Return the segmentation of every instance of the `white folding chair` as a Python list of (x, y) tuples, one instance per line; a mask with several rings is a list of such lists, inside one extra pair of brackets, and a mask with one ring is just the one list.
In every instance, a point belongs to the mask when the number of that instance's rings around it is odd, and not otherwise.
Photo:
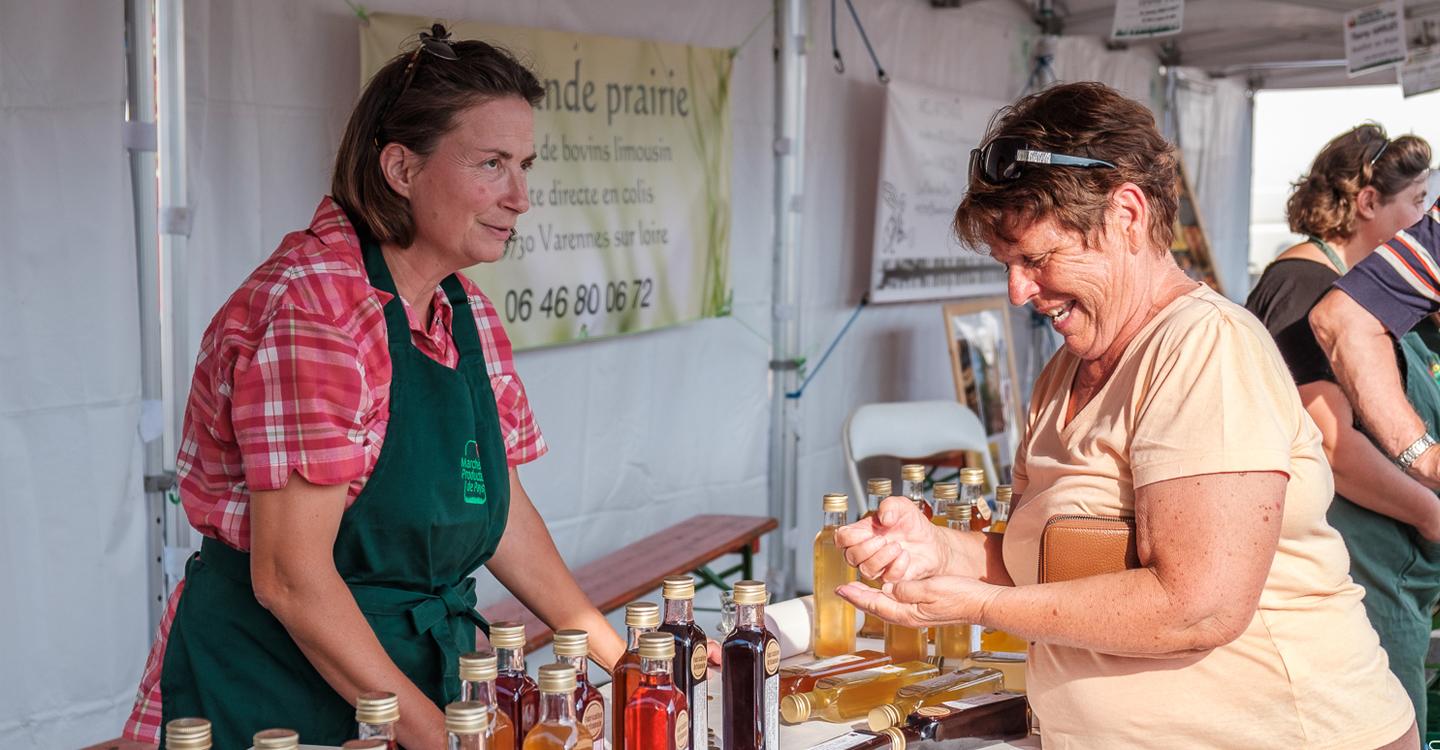
[(866, 491), (859, 475), (858, 464), (865, 459), (884, 456), (906, 459), (919, 459), (957, 450), (974, 451), (981, 454), (988, 483), (993, 487), (998, 480), (983, 426), (974, 411), (955, 401), (928, 401), (866, 404), (857, 408), (846, 421), (841, 435), (853, 498), (862, 514), (865, 510)]

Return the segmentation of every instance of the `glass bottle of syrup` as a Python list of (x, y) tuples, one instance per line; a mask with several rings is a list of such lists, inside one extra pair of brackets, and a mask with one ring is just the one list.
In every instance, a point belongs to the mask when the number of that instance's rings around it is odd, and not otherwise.
[(389, 746), (387, 740), (377, 739), (354, 739), (343, 742), (341, 746), (341, 750), (386, 750)]
[(833, 722), (847, 722), (865, 716), (869, 710), (877, 705), (890, 702), (901, 687), (936, 676), (939, 671), (937, 666), (923, 661), (913, 661), (876, 667), (866, 670), (826, 678), (819, 681), (811, 691), (788, 696), (782, 701), (781, 712), (787, 723), (798, 723), (817, 717)]
[(928, 658), (928, 639), (927, 628), (917, 628), (886, 622), (884, 628), (884, 650), (896, 663), (910, 661), (922, 661)]
[(767, 597), (765, 584), (760, 581), (740, 581), (733, 586), (733, 594), (736, 607), (736, 627), (722, 646), (723, 710), (723, 750), (779, 750), (779, 674), (780, 649), (777, 638), (765, 628), (764, 611)]
[(983, 468), (965, 468), (960, 471), (960, 489), (961, 495), (959, 501), (971, 506), (971, 530), (982, 531), (991, 515), (990, 508), (985, 496), (986, 477)]
[(654, 632), (640, 635), (639, 651), (642, 666), (641, 681), (625, 707), (625, 750), (686, 750), (690, 747), (692, 731), (686, 696), (670, 680), (675, 654), (675, 639), (667, 632)]
[(527, 750), (576, 750), (593, 747), (590, 740), (578, 726), (574, 696), (576, 685), (575, 669), (567, 664), (556, 664), (543, 665), (539, 670), (538, 686), (540, 695), (539, 716), (534, 727), (526, 734), (522, 749)]
[(488, 705), (474, 701), (458, 701), (447, 705), (445, 709), (445, 720), (448, 737), (448, 750), (490, 750), (486, 739), (490, 713)]
[(987, 532), (1003, 534), (1007, 526), (1013, 498), (1013, 485), (1004, 484), (996, 486), (996, 506)]
[[(942, 663), (948, 667), (959, 664), (972, 653), (972, 626), (966, 623), (959, 623), (940, 626), (936, 636), (936, 654), (942, 659)], [(970, 531), (971, 506), (963, 502), (957, 502), (947, 507), (947, 520), (949, 528), (966, 532)]]
[[(921, 739), (941, 743), (951, 739), (1012, 740), (1029, 735), (1029, 722), (1026, 696), (1012, 692), (994, 692), (957, 700), (949, 700), (936, 705), (923, 706), (909, 715), (904, 728), (907, 738), (913, 740)], [(900, 727), (893, 727), (886, 732), (894, 732)]]
[(698, 750), (708, 750), (708, 641), (703, 630), (694, 622), (693, 603), (695, 592), (694, 579), (686, 574), (664, 578), (662, 592), (664, 602), (663, 622), (659, 629), (673, 636), (675, 653), (671, 674), (672, 683), (686, 697), (689, 709), (690, 746)]
[(931, 520), (935, 524), (941, 526), (947, 526), (946, 515), (949, 507), (956, 502), (959, 496), (957, 484), (952, 482), (938, 482), (933, 486), (934, 506), (934, 515)]
[(612, 715), (611, 720), (612, 750), (621, 750), (625, 749), (624, 715), (625, 705), (639, 684), (641, 675), (641, 660), (638, 652), (640, 636), (645, 633), (654, 632), (660, 624), (659, 607), (652, 602), (635, 601), (626, 605), (625, 619), (627, 626), (627, 649), (612, 669), (611, 698)]
[(486, 731), (486, 746), (488, 750), (517, 750), (515, 729), (508, 715), (498, 708), (495, 682), (498, 675), (498, 660), (492, 652), (473, 652), (462, 655), (459, 659), (459, 674), (461, 681), (461, 701), (477, 702), (490, 708)]
[(907, 716), (918, 708), (935, 705), (945, 702), (998, 691), (1004, 688), (1003, 675), (996, 669), (970, 668), (943, 674), (899, 688), (892, 701), (876, 707), (869, 712), (868, 723), (871, 730), (876, 731), (904, 723)]
[(563, 629), (554, 633), (553, 649), (557, 662), (570, 665), (576, 670), (576, 714), (583, 733), (598, 747), (604, 743), (605, 706), (603, 698), (598, 689), (591, 684), (588, 677), (588, 632), (577, 629)]
[(252, 743), (253, 750), (299, 750), (299, 736), (295, 730), (280, 728), (273, 728), (260, 731), (253, 736)]
[(919, 464), (907, 464), (901, 466), (902, 486), (902, 494), (913, 501), (927, 519), (932, 519), (934, 515), (934, 508), (926, 497), (925, 490), (926, 471), (924, 466)]
[(390, 750), (395, 750), (399, 747), (396, 740), (395, 727), (400, 717), (398, 696), (390, 692), (377, 691), (360, 693), (355, 704), (359, 739), (382, 739), (386, 740)]
[(814, 605), (815, 610), (812, 628), (812, 652), (818, 658), (842, 655), (854, 651), (856, 642), (855, 607), (835, 593), (835, 588), (855, 580), (856, 571), (846, 560), (843, 552), (835, 544), (835, 530), (847, 523), (848, 495), (832, 493), (824, 495), (822, 508), (824, 513), (823, 525), (813, 542)]
[[(1011, 654), (1025, 654), (1028, 649), (1028, 642), (1024, 639), (1001, 630), (986, 627), (981, 633), (980, 640), (981, 650), (994, 653)], [(1013, 493), (1013, 485), (1001, 484), (996, 487), (996, 502), (997, 510), (989, 525), (985, 530), (991, 533), (1004, 533), (1008, 520)], [(1002, 517), (1000, 509), (1004, 508)]]
[(882, 652), (871, 650), (862, 650), (856, 652), (813, 662), (782, 667), (780, 674), (780, 694), (782, 699), (788, 695), (811, 690), (818, 680), (828, 677), (862, 670), (891, 663), (891, 658)]
[(179, 718), (166, 723), (164, 730), (164, 750), (211, 750), (212, 744), (212, 726), (210, 721), (200, 718)]
[[(862, 518), (867, 518), (877, 513), (880, 502), (892, 494), (892, 481), (887, 478), (872, 478), (867, 480), (867, 494), (866, 511)], [(858, 633), (859, 637), (874, 638), (882, 638), (884, 631), (884, 621), (877, 616), (867, 612)], [(881, 588), (881, 583), (874, 579), (859, 575), (859, 581), (873, 588)]]
[(517, 743), (527, 735), (538, 719), (540, 697), (536, 682), (527, 675), (524, 650), (526, 642), (524, 624), (516, 622), (502, 621), (491, 624), (490, 641), (496, 651), (498, 664), (498, 674), (495, 683), (498, 709), (507, 715), (514, 730)]

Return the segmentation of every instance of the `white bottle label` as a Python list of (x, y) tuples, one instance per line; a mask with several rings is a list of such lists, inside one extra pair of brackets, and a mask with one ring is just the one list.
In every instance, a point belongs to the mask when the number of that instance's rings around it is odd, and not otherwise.
[(852, 731), (811, 747), (811, 750), (848, 750), (875, 738), (874, 736)]
[(764, 701), (765, 745), (764, 750), (781, 750), (778, 738), (780, 689), (778, 671), (765, 679)]
[(691, 723), (692, 738), (691, 747), (697, 750), (705, 750), (708, 746), (708, 681), (703, 679), (696, 682), (692, 688), (689, 698), (692, 718)]
[(861, 660), (863, 657), (853, 654), (845, 654), (805, 664), (787, 667), (782, 670), (790, 675), (803, 674), (810, 674), (836, 666)]
[(941, 705), (961, 710), (977, 707), (997, 702), (1007, 698), (1012, 697), (1013, 693), (996, 692), (994, 693), (963, 699), (942, 702)]

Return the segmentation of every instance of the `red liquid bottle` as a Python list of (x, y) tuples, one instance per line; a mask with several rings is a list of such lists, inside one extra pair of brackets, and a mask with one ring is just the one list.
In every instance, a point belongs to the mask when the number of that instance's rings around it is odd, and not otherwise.
[(459, 674), (461, 682), (461, 701), (480, 703), (490, 710), (485, 732), (487, 750), (519, 750), (515, 730), (508, 715), (498, 709), (495, 682), (498, 676), (498, 661), (496, 656), (489, 652), (472, 652), (459, 656)]
[(491, 624), (490, 641), (496, 652), (498, 664), (498, 673), (495, 683), (498, 709), (509, 717), (518, 745), (538, 720), (540, 696), (537, 683), (527, 675), (524, 656), (525, 640), (524, 624), (507, 621)]
[(689, 708), (690, 746), (698, 750), (706, 750), (708, 746), (708, 640), (703, 630), (694, 622), (693, 607), (695, 588), (693, 577), (681, 575), (665, 578), (662, 593), (664, 600), (664, 621), (658, 630), (671, 634), (674, 640), (674, 655), (670, 682), (685, 696)]
[(603, 696), (588, 680), (588, 632), (577, 629), (566, 629), (554, 632), (553, 650), (558, 663), (570, 665), (576, 670), (576, 683), (575, 698), (577, 720), (582, 731), (597, 748), (604, 742), (605, 710)]
[(735, 584), (733, 592), (736, 609), (736, 626), (722, 646), (723, 750), (779, 750), (779, 671), (780, 651), (778, 641), (764, 626), (764, 608), (767, 596), (764, 582), (742, 581)]
[(625, 744), (622, 750), (689, 750), (691, 739), (691, 721), (688, 713), (686, 696), (674, 686), (671, 680), (671, 668), (675, 653), (674, 639), (666, 632), (641, 634), (639, 651), (642, 667), (640, 683), (625, 708)]
[(627, 604), (625, 617), (627, 626), (627, 650), (617, 662), (612, 670), (611, 696), (612, 712), (612, 748), (619, 750), (625, 748), (625, 729), (624, 722), (625, 706), (633, 693), (639, 686), (641, 675), (641, 659), (638, 652), (640, 635), (656, 631), (660, 623), (659, 607), (655, 603), (638, 601)]

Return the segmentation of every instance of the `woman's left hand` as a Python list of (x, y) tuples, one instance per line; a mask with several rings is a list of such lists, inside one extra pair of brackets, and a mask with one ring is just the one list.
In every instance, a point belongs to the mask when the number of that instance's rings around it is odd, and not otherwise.
[(1003, 587), (982, 582), (974, 578), (958, 576), (935, 576), (923, 579), (884, 584), (883, 589), (875, 589), (858, 582), (847, 583), (836, 590), (838, 594), (861, 610), (875, 615), (888, 622), (909, 627), (926, 627), (958, 623), (977, 623), (983, 620), (986, 608)]

